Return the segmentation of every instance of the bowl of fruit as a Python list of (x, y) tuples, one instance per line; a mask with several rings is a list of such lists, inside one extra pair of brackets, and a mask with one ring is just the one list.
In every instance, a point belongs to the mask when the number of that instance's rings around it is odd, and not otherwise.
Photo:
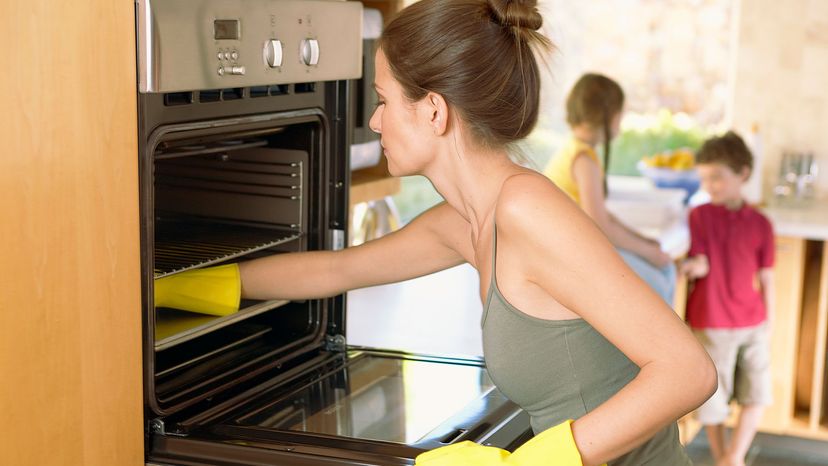
[(685, 201), (697, 191), (700, 185), (700, 181), (694, 166), (694, 154), (688, 147), (662, 152), (650, 156), (644, 157), (638, 162), (637, 167), (642, 174), (653, 182), (655, 186), (663, 188), (680, 188), (686, 191)]

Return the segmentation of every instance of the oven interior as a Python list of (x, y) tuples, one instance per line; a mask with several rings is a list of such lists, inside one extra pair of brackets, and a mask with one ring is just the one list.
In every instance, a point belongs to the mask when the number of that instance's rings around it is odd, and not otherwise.
[(330, 162), (325, 145), (325, 116), (318, 112), (295, 112), (245, 123), (230, 120), (220, 132), (214, 128), (171, 127), (161, 135), (148, 153), (146, 168), (145, 262), (146, 286), (145, 292), (147, 337), (151, 342), (148, 369), (151, 373), (148, 404), (156, 414), (168, 414), (193, 405), (213, 402), (230, 387), (252, 382), (262, 374), (301, 361), (304, 354), (330, 347), (339, 326), (330, 311), (336, 300), (270, 301), (241, 300), (239, 312), (221, 317), (164, 308), (154, 308), (152, 298), (154, 280), (187, 270), (247, 260), (267, 255), (330, 248), (330, 233), (327, 220)]

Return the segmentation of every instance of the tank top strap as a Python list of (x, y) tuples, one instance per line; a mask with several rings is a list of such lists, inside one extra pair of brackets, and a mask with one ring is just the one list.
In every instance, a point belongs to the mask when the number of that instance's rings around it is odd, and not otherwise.
[(490, 287), (496, 283), (496, 268), (497, 246), (497, 231), (496, 222), (497, 221), (493, 220), (492, 241), (492, 261), (490, 283)]
[(492, 251), (492, 259), (491, 276), (489, 282), (489, 288), (487, 293), (486, 300), (483, 306), (483, 310), (481, 318), (481, 328), (483, 327), (486, 321), (493, 296), (494, 296), (496, 285), (496, 280), (495, 276), (496, 270), (496, 224), (493, 222)]

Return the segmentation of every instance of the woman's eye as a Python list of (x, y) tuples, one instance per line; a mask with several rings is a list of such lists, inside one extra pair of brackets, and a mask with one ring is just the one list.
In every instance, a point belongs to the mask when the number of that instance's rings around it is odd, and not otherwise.
[(375, 103), (375, 108), (377, 108), (383, 105), (385, 105), (385, 101), (381, 100), (377, 100), (376, 105)]

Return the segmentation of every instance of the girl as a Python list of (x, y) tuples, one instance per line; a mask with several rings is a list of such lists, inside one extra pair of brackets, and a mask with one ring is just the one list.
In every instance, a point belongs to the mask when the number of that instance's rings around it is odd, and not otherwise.
[(548, 51), (548, 41), (536, 31), (542, 26), (535, 0), (422, 0), (403, 10), (382, 34), (377, 53), (375, 84), (380, 100), (369, 126), (380, 135), (390, 172), (396, 176), (425, 175), (446, 200), (394, 233), (349, 249), (276, 255), (240, 264), (242, 295), (254, 299), (303, 299), (336, 295), (352, 289), (410, 279), (467, 262), (479, 270), (481, 298), (486, 304), (482, 327), (487, 370), (501, 391), (529, 412), (536, 436), (514, 453), (466, 442), (427, 452), (416, 460), (420, 466), (509, 464), (536, 465), (686, 465), (690, 464), (679, 442), (675, 420), (705, 401), (715, 387), (715, 370), (700, 345), (672, 311), (631, 272), (591, 220), (543, 175), (515, 164), (507, 155), (509, 146), (527, 135), (536, 123), (539, 105), (540, 77), (533, 50)]
[[(585, 74), (577, 81), (566, 101), (567, 121), (571, 128), (571, 136), (562, 149), (550, 161), (544, 173), (575, 201), (596, 223), (615, 247), (628, 265), (668, 303), (672, 306), (676, 277), (675, 267), (669, 256), (661, 250), (658, 242), (642, 236), (622, 223), (607, 210), (605, 203), (607, 189), (604, 169), (608, 168), (611, 140), (618, 134), (624, 101), (624, 94), (620, 86), (610, 78), (599, 74)], [(598, 158), (595, 147), (603, 143), (603, 164)]]

